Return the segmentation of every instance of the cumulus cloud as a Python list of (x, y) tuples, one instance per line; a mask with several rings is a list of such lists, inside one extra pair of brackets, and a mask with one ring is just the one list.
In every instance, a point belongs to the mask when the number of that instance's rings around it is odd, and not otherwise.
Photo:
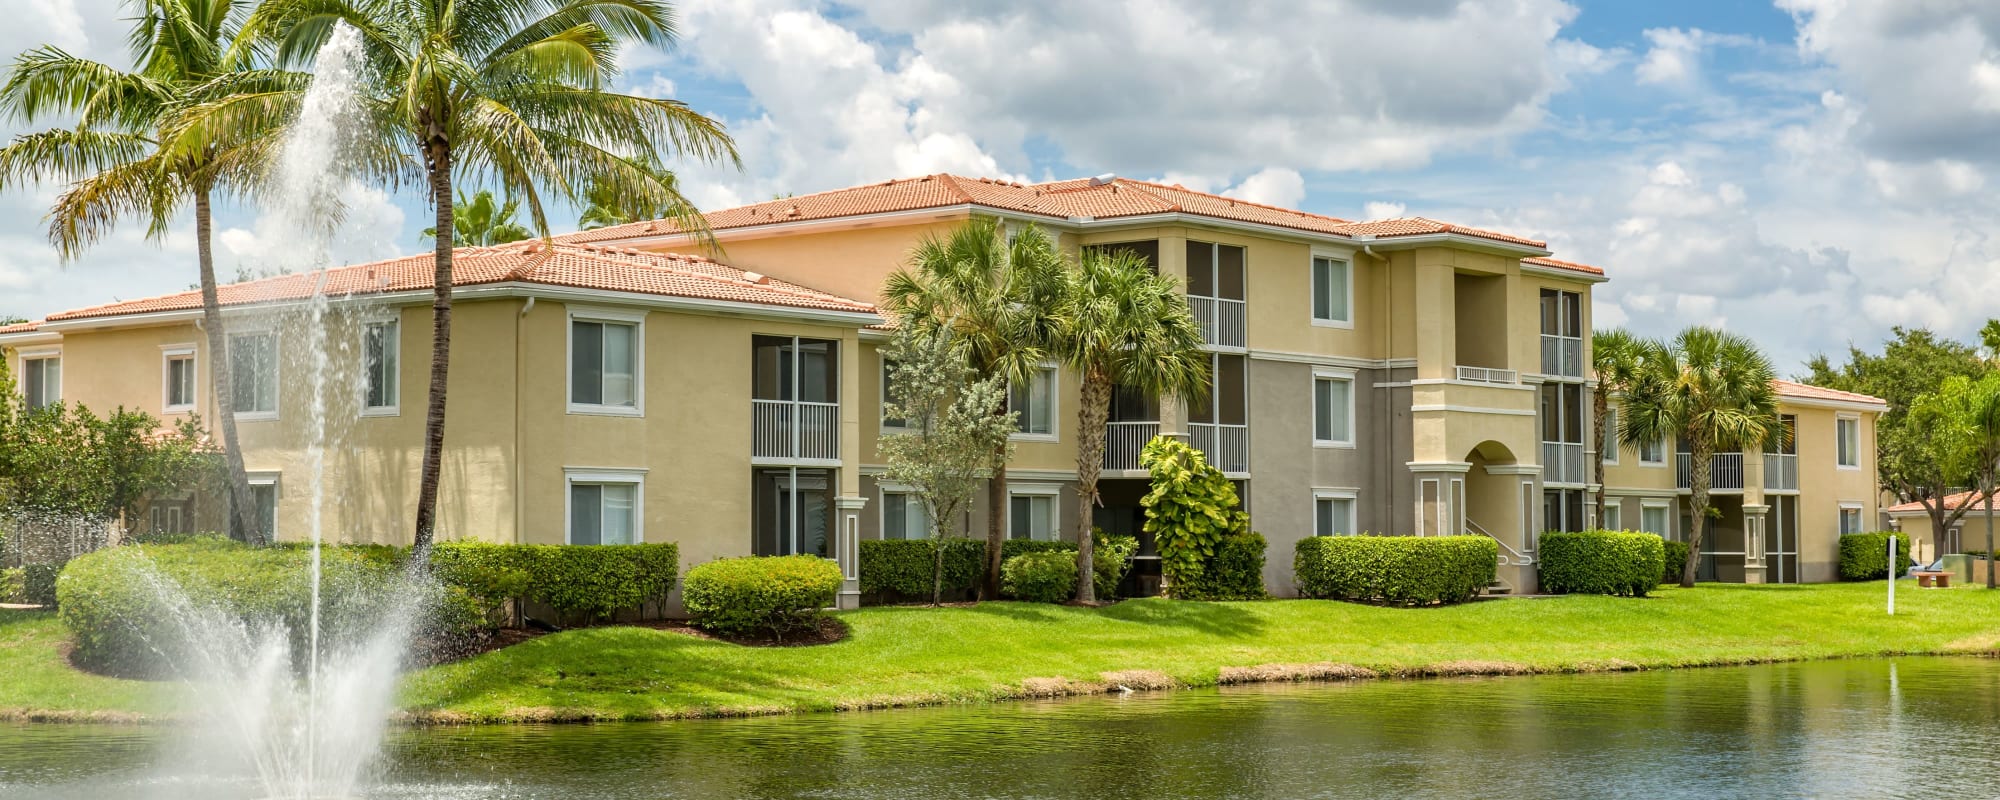
[(1403, 218), (1408, 215), (1407, 207), (1404, 203), (1381, 201), (1370, 201), (1364, 205), (1362, 220), (1377, 220)]
[(1298, 206), (1305, 197), (1306, 189), (1303, 177), (1295, 170), (1276, 167), (1270, 167), (1254, 173), (1237, 185), (1224, 192), (1225, 195), (1256, 203), (1290, 208)]
[(1939, 158), (1973, 158), (1989, 164), (2000, 160), (2000, 152), (1990, 145), (2000, 134), (2000, 5), (1980, 0), (1937, 0), (1922, 3), (1897, 0), (1778, 0), (1778, 6), (1792, 14), (1798, 27), (1797, 48), (1803, 57), (1827, 64), (1838, 73), (1845, 94), (1856, 101), (1859, 112), (1857, 135), (1871, 155), (1895, 161), (1926, 161)]

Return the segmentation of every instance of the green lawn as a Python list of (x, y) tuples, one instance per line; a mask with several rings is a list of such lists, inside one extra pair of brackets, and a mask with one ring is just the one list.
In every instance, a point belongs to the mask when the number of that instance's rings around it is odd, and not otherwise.
[[(1851, 585), (1665, 588), (1654, 598), (1639, 600), (1592, 597), (1498, 601), (1435, 609), (1387, 609), (1332, 602), (1194, 603), (1146, 600), (1096, 610), (996, 602), (968, 608), (875, 608), (842, 614), (853, 635), (839, 644), (806, 648), (748, 648), (645, 628), (611, 627), (565, 632), (409, 677), (403, 703), (416, 717), (469, 721), (660, 718), (980, 701), (1028, 695), (1102, 690), (1106, 686), (1211, 685), (1230, 670), (1267, 665), (1345, 664), (1320, 671), (1410, 675), (1648, 668), (1910, 653), (1988, 653), (2000, 643), (2000, 593), (1972, 588), (1899, 592), (1897, 617), (1884, 616), (1881, 583)], [(144, 685), (77, 675), (53, 654), (62, 630), (50, 616), (0, 616), (0, 709), (158, 711)]]

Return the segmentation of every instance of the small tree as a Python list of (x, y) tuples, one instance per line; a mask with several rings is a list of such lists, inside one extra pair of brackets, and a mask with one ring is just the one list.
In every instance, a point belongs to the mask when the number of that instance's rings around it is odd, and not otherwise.
[(1608, 448), (1618, 448), (1617, 431), (1609, 429), (1607, 422), (1609, 403), (1612, 395), (1625, 393), (1636, 378), (1640, 366), (1641, 340), (1621, 328), (1595, 332), (1592, 338), (1592, 368), (1598, 382), (1592, 394), (1594, 446), (1598, 455), (1594, 464), (1594, 481), (1598, 487), (1595, 498), (1601, 520), (1605, 503), (1605, 455)]
[(978, 376), (969, 361), (969, 346), (951, 337), (947, 328), (927, 333), (904, 325), (888, 351), (894, 365), (890, 373), (890, 392), (884, 403), (885, 415), (904, 419), (905, 433), (886, 433), (878, 440), (878, 450), (887, 466), (883, 477), (908, 486), (923, 505), (929, 522), (934, 566), (932, 604), (941, 603), (943, 564), (947, 533), (991, 472), (994, 452), (1011, 453), (1009, 439), (1016, 426), (1013, 413), (994, 415), (991, 410), (1004, 401), (1008, 386), (1004, 375)]
[[(1995, 539), (1993, 497), (2000, 488), (2000, 374), (1990, 373), (1975, 381), (1962, 376), (1950, 377), (1934, 392), (1920, 396), (1912, 404), (1905, 423), (1926, 433), (1924, 439), (1944, 480), (1971, 485), (1976, 493), (1971, 501), (1960, 503), (1961, 513), (1977, 501), (1984, 505), (1987, 553), (1993, 553)], [(1995, 576), (1988, 569), (1987, 588), (1995, 588)]]
[(1163, 575), (1170, 595), (1176, 586), (1195, 582), (1226, 536), (1249, 531), (1249, 515), (1242, 511), (1234, 486), (1221, 471), (1208, 463), (1201, 452), (1184, 442), (1168, 437), (1156, 437), (1141, 450), (1140, 465), (1149, 471), (1151, 488), (1142, 501), (1145, 512), (1144, 530), (1153, 535), (1162, 560)]

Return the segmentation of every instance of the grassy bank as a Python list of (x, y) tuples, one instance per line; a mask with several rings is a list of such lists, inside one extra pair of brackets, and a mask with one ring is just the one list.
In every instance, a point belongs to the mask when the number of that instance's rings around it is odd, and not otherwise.
[[(1132, 601), (1097, 610), (994, 602), (971, 608), (878, 608), (843, 614), (852, 636), (839, 644), (808, 648), (747, 648), (659, 630), (615, 627), (566, 632), (413, 675), (404, 686), (403, 702), (414, 718), (447, 721), (619, 719), (745, 714), (991, 700), (1012, 697), (1268, 679), (1606, 670), (1920, 653), (1987, 653), (2000, 644), (2000, 592), (1966, 589), (1899, 592), (1897, 617), (1883, 615), (1881, 583), (1792, 587), (1702, 586), (1693, 590), (1666, 589), (1644, 601), (1594, 597), (1499, 601), (1436, 609), (1387, 609), (1331, 602), (1195, 603)], [(0, 618), (0, 709), (157, 712), (149, 686), (74, 674), (54, 652), (62, 631), (53, 618)]]

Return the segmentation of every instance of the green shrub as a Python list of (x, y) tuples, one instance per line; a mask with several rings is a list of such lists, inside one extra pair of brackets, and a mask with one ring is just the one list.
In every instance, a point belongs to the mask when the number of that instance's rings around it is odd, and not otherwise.
[[(678, 547), (671, 543), (578, 546), (558, 545), (507, 545), (468, 541), (440, 542), (432, 552), (430, 567), (439, 580), (462, 589), (489, 614), (515, 596), (551, 607), (565, 624), (606, 619), (622, 611), (643, 609), (646, 604), (664, 602), (676, 584), (678, 573)], [(355, 556), (373, 563), (394, 564), (396, 552), (361, 548)]]
[(1661, 582), (1678, 584), (1682, 576), (1688, 556), (1689, 548), (1687, 542), (1677, 541), (1663, 541), (1663, 568)]
[(1215, 544), (1214, 553), (1206, 561), (1203, 567), (1192, 579), (1168, 585), (1171, 594), (1175, 599), (1221, 601), (1264, 599), (1267, 595), (1262, 580), (1267, 545), (1263, 535), (1253, 532), (1226, 535)]
[(52, 607), (58, 605), (57, 581), (63, 566), (50, 564), (31, 564), (22, 567), (22, 584), (21, 595), (26, 603)]
[[(1107, 600), (1117, 596), (1117, 591), (1131, 565), (1131, 559), (1138, 551), (1137, 537), (1108, 534), (1097, 528), (1093, 532), (1094, 588), (1096, 599)], [(1072, 555), (1072, 569), (1074, 569), (1074, 556)], [(1030, 542), (1034, 544), (1053, 544), (1049, 543)]]
[(688, 572), (682, 598), (697, 627), (727, 635), (745, 635), (767, 631), (781, 640), (789, 632), (816, 628), (822, 611), (834, 603), (843, 577), (835, 562), (811, 555), (727, 558), (700, 564)]
[(1060, 603), (1068, 601), (1076, 595), (1078, 572), (1077, 556), (1073, 553), (1058, 551), (1043, 551), (1020, 554), (1004, 560), (1002, 571), (1002, 586), (1004, 594), (1022, 601), (1046, 603)]
[(1169, 586), (1199, 587), (1216, 582), (1202, 580), (1202, 574), (1216, 558), (1225, 538), (1247, 532), (1249, 523), (1233, 484), (1196, 449), (1181, 440), (1157, 436), (1143, 447), (1139, 463), (1149, 471), (1150, 489), (1141, 501), (1145, 511), (1144, 530), (1154, 535), (1161, 560), (1162, 574)]
[(19, 568), (0, 569), (0, 603), (26, 603), (24, 591), (24, 570)]
[(1602, 594), (1620, 596), (1643, 597), (1658, 584), (1664, 569), (1664, 543), (1660, 536), (1648, 533), (1594, 530), (1582, 532), (1548, 532), (1541, 535), (1539, 542), (1540, 580), (1543, 591), (1554, 593)]
[(1485, 536), (1422, 537), (1361, 535), (1303, 538), (1295, 550), (1295, 571), (1298, 590), (1303, 597), (1353, 600), (1412, 606), (1469, 601), (1494, 579), (1498, 554), (1497, 543)]
[(1839, 538), (1838, 572), (1842, 580), (1878, 580), (1886, 577), (1888, 540), (1893, 535), (1896, 539), (1897, 561), (1899, 565), (1895, 570), (1895, 576), (1903, 576), (1913, 564), (1909, 556), (1909, 538), (1903, 534), (1886, 531), (1843, 535)]
[[(882, 599), (920, 599), (927, 602), (932, 594), (933, 567), (931, 541), (926, 540), (863, 540), (859, 544), (860, 589), (863, 594)], [(966, 597), (978, 588), (985, 573), (986, 542), (982, 539), (947, 538), (944, 557), (943, 596), (948, 599)], [(1074, 542), (1010, 539), (1003, 541), (1002, 559), (1033, 552), (1076, 552)]]

